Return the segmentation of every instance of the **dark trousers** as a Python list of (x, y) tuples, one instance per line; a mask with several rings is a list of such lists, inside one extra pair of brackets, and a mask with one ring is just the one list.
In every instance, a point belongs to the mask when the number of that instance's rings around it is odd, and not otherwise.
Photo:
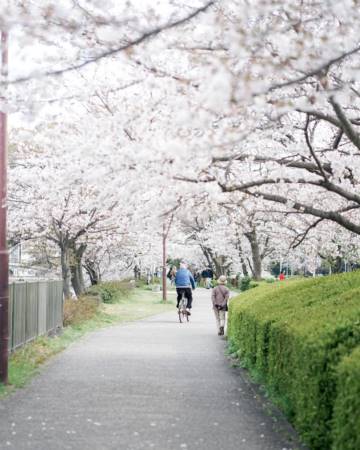
[(187, 300), (187, 308), (189, 308), (189, 310), (192, 306), (192, 289), (190, 288), (176, 288), (177, 294), (177, 308), (179, 307), (179, 303), (181, 299), (183, 294)]

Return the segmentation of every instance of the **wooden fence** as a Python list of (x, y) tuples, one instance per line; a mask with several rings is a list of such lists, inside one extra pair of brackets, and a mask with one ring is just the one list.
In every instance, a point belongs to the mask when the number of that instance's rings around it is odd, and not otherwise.
[(45, 335), (54, 332), (63, 325), (63, 286), (62, 281), (38, 281), (36, 282), (15, 282), (10, 284), (9, 295), (9, 350), (11, 351), (32, 340), (41, 335)]

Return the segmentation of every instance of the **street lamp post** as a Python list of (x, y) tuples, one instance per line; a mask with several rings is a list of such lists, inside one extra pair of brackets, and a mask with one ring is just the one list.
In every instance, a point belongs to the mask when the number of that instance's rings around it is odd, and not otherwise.
[[(5, 112), (1, 110), (0, 115), (0, 382), (8, 384), (8, 353), (9, 331), (8, 315), (9, 303), (9, 257), (7, 245), (7, 116)], [(1, 33), (1, 80), (6, 79), (8, 71), (8, 33), (3, 31)]]

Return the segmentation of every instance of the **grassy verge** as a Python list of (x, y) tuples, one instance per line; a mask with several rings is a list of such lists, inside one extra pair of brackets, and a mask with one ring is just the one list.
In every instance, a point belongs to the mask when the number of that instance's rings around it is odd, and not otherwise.
[(0, 384), (0, 399), (16, 389), (24, 386), (37, 372), (42, 364), (52, 357), (89, 332), (112, 325), (141, 319), (174, 309), (174, 304), (171, 300), (165, 304), (161, 300), (161, 294), (138, 289), (134, 290), (118, 297), (115, 303), (98, 305), (88, 296), (76, 302), (72, 301), (65, 305), (65, 320), (67, 324), (60, 335), (53, 337), (40, 337), (11, 354), (9, 361), (9, 377), (10, 385), (6, 386)]

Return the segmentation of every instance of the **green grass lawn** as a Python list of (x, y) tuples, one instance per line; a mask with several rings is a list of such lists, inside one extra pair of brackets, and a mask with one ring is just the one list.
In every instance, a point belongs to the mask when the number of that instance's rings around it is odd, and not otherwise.
[(0, 384), (0, 399), (16, 389), (24, 386), (38, 371), (40, 366), (52, 356), (62, 351), (72, 343), (88, 333), (95, 330), (109, 326), (138, 320), (164, 312), (174, 310), (174, 302), (170, 293), (170, 298), (165, 305), (162, 301), (162, 297), (161, 293), (155, 293), (148, 290), (140, 289), (135, 289), (127, 295), (120, 298), (116, 303), (110, 304), (102, 304), (96, 309), (92, 307), (92, 311), (86, 310), (87, 320), (79, 320), (78, 316), (72, 325), (64, 327), (60, 335), (53, 337), (40, 337), (11, 354), (9, 360), (9, 380), (10, 384), (7, 386)]
[(112, 304), (106, 304), (102, 305), (104, 314), (112, 318), (115, 323), (127, 322), (141, 319), (149, 316), (158, 314), (167, 311), (175, 309), (173, 300), (171, 295), (166, 304), (162, 303), (162, 293), (157, 293), (146, 290), (136, 290), (135, 294), (128, 299), (121, 300), (120, 302)]

